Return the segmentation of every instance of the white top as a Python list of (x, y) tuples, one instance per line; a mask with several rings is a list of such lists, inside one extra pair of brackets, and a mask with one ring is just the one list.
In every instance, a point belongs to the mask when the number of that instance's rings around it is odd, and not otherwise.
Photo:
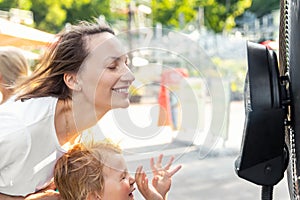
[(57, 98), (51, 97), (44, 97), (42, 98), (35, 98), (27, 100), (14, 102), (15, 101), (10, 101), (0, 106), (0, 189), (0, 193), (12, 195), (20, 195), (24, 196), (37, 191), (48, 185), (53, 177), (53, 172), (54, 166), (58, 158), (62, 156), (65, 151), (59, 144), (56, 134), (54, 122), (55, 111), (57, 102)]

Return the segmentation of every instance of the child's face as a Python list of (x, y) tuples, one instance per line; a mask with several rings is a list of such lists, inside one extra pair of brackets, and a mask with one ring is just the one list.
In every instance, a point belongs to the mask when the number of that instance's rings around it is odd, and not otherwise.
[(103, 169), (104, 175), (104, 192), (102, 198), (104, 200), (133, 200), (134, 198), (133, 192), (135, 189), (134, 185), (135, 181), (133, 177), (128, 174), (127, 167), (124, 159), (122, 155), (120, 154), (110, 154), (109, 159)]

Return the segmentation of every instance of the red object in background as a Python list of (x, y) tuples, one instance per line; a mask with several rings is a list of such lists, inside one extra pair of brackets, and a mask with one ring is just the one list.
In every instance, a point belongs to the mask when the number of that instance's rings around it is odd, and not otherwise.
[(168, 69), (163, 72), (162, 77), (162, 81), (161, 81), (163, 85), (168, 85), (166, 86), (171, 87), (178, 84), (183, 77), (188, 77), (188, 73), (187, 69), (183, 68), (176, 68), (172, 69)]
[(160, 106), (158, 124), (158, 126), (171, 126), (172, 124), (172, 118), (170, 100), (169, 90), (174, 86), (180, 84), (181, 79), (184, 77), (188, 77), (188, 73), (187, 69), (183, 68), (171, 68), (173, 69), (168, 69), (166, 70), (162, 73), (160, 90), (158, 100), (158, 102)]
[(172, 125), (171, 112), (170, 102), (170, 98), (169, 93), (167, 89), (164, 85), (161, 85), (159, 95), (158, 102), (160, 107), (159, 111), (158, 126), (167, 126)]
[(268, 49), (273, 50), (277, 50), (278, 48), (278, 43), (275, 41), (271, 40), (267, 40), (259, 43), (267, 47)]

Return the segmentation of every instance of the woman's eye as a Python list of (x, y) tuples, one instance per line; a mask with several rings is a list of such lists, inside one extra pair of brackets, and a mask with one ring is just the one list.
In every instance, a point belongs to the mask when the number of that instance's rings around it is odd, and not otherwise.
[(108, 68), (109, 69), (113, 70), (117, 68), (117, 65), (113, 64), (114, 65), (109, 65)]

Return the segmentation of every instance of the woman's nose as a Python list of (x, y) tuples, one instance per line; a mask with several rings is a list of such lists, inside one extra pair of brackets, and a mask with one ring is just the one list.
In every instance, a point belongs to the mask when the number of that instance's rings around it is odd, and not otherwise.
[(126, 68), (126, 72), (125, 70), (122, 76), (121, 75), (121, 80), (126, 81), (132, 83), (135, 79), (135, 77), (132, 72), (127, 66)]

